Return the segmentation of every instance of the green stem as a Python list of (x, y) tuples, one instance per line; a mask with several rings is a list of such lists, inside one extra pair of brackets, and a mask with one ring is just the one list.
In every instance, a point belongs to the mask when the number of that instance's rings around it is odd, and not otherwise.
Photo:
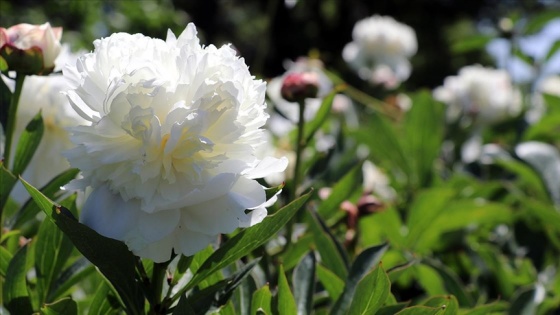
[(160, 314), (161, 310), (161, 302), (163, 286), (163, 282), (165, 278), (166, 273), (169, 262), (162, 263), (154, 263), (152, 274), (151, 285), (151, 293), (152, 295), (151, 302), (152, 300), (151, 311), (152, 314)]
[(10, 166), (10, 157), (13, 138), (14, 131), (16, 122), (17, 109), (23, 86), (25, 78), (25, 74), (20, 73), (16, 73), (15, 84), (15, 89), (12, 95), (7, 120), (7, 124), (5, 132), (5, 136), (6, 138), (5, 142), (4, 157), (4, 161), (3, 163), (9, 170)]
[(293, 201), (297, 196), (297, 190), (300, 184), (302, 176), (301, 172), (302, 158), (302, 153), (305, 146), (304, 139), (303, 141), (305, 120), (304, 121), (305, 101), (303, 100), (299, 102), (299, 113), (298, 128), (296, 144), (296, 158), (293, 178), (292, 183), (292, 188), (290, 192), (290, 197), (289, 202)]

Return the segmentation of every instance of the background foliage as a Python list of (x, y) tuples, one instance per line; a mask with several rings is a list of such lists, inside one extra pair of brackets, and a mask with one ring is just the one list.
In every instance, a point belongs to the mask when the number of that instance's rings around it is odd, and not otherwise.
[[(282, 1), (0, 1), (2, 27), (24, 22), (64, 26), (63, 42), (90, 50), (94, 39), (120, 31), (164, 38), (168, 28), (179, 34), (188, 22), (195, 22), (205, 44), (233, 43), (257, 77), (270, 78), (284, 73), (283, 60), (309, 55), (320, 57), (334, 82), (350, 84), (343, 92), (354, 99), (359, 125), (350, 127), (341, 116), (330, 112), (332, 99), (326, 98), (322, 105), (326, 116), (311, 122), (316, 133), (330, 134), (338, 141), (327, 153), (313, 149), (316, 139), (310, 133), (304, 188), (314, 188), (292, 204), (286, 199), (293, 189), (288, 181), (280, 202), (269, 212), (276, 213), (258, 226), (223, 237), (219, 250), (210, 247), (192, 257), (180, 257), (175, 265), (161, 266), (145, 261), (138, 263), (121, 243), (103, 238), (76, 222), (75, 196), (62, 195), (57, 189), (76, 175), (76, 170), (67, 171), (42, 188), (27, 187), (34, 199), (18, 206), (6, 196), (19, 173), (0, 168), (3, 233), (0, 242), (0, 275), (3, 280), (2, 302), (6, 310), (47, 314), (75, 314), (159, 313), (144, 304), (158, 294), (137, 280), (139, 275), (149, 277), (159, 268), (167, 269), (162, 307), (174, 314), (217, 312), (230, 314), (556, 314), (560, 308), (560, 206), (554, 198), (560, 190), (559, 180), (545, 181), (544, 171), (515, 154), (515, 147), (522, 141), (544, 141), (559, 148), (560, 97), (546, 95), (547, 117), (535, 125), (527, 126), (521, 114), (484, 132), (485, 143), (499, 143), (513, 158), (489, 163), (461, 163), (458, 150), (466, 135), (455, 126), (445, 124), (445, 106), (435, 101), (429, 91), (463, 66), (476, 63), (495, 65), (484, 46), (493, 38), (513, 39), (535, 33), (554, 16), (559, 16), (554, 3), (543, 1), (346, 1), (342, 0), (300, 1), (291, 9)], [(396, 93), (368, 85), (350, 71), (340, 56), (357, 20), (375, 14), (390, 15), (416, 29), (420, 51), (412, 58), (413, 74), (397, 91), (407, 92), (414, 104), (409, 112), (396, 111), (387, 104)], [(364, 193), (361, 166), (367, 158), (386, 173), (397, 198), (374, 209), (361, 208), (354, 226), (343, 206), (345, 201), (358, 206)], [(525, 26), (513, 29), (499, 27), (504, 16)], [(453, 152), (445, 152), (441, 145), (447, 140), (457, 144)], [(42, 135), (39, 127), (29, 137), (29, 148)], [(325, 186), (332, 190), (324, 200), (316, 192)], [(538, 62), (518, 52), (533, 67)], [(296, 238), (291, 234), (302, 226), (307, 227)], [(94, 250), (96, 246), (107, 248), (101, 256)], [(394, 112), (390, 115), (380, 114), (379, 107)], [(53, 221), (35, 216), (42, 211)], [(359, 156), (365, 146), (370, 154)], [(57, 207), (49, 200), (55, 200), (64, 207)], [(22, 160), (33, 151), (19, 155)], [(8, 96), (3, 94), (3, 109)]]

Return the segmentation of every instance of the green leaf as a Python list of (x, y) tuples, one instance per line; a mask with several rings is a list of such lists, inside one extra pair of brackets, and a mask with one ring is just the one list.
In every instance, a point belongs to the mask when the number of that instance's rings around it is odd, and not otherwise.
[(287, 249), (285, 253), (282, 254), (282, 262), (286, 270), (290, 270), (296, 266), (304, 255), (312, 248), (314, 239), (312, 234), (306, 234), (295, 242)]
[(533, 16), (525, 26), (525, 34), (532, 34), (537, 32), (541, 30), (547, 23), (556, 18), (560, 15), (560, 10), (556, 9), (551, 9), (549, 10), (544, 10), (540, 13), (535, 16)]
[(416, 174), (414, 181), (419, 187), (428, 187), (432, 181), (433, 168), (434, 162), (440, 152), (441, 143), (443, 142), (444, 112), (443, 104), (434, 101), (430, 92), (424, 90), (412, 96), (413, 105), (406, 115), (404, 124), (405, 136), (404, 149)]
[(334, 98), (339, 91), (338, 89), (335, 89), (326, 96), (323, 100), (320, 107), (315, 116), (311, 121), (306, 122), (304, 130), (304, 135), (303, 139), (305, 139), (305, 144), (308, 144), (312, 139), (317, 130), (319, 130), (325, 122), (329, 116), (331, 112), (332, 105)]
[(311, 314), (313, 303), (313, 296), (315, 292), (315, 278), (316, 258), (314, 252), (310, 251), (299, 263), (294, 270), (293, 279), (294, 294), (296, 302), (298, 315), (302, 315)]
[(506, 309), (508, 308), (508, 303), (504, 302), (494, 302), (494, 303), (483, 305), (476, 307), (465, 313), (462, 315), (483, 315), (492, 314), (496, 312), (498, 312), (502, 314), (504, 314)]
[(62, 272), (53, 285), (50, 293), (46, 300), (54, 300), (60, 298), (62, 298), (65, 293), (72, 288), (78, 283), (96, 272), (95, 267), (85, 258), (82, 257), (78, 259)]
[(10, 262), (6, 273), (6, 277), (3, 286), (3, 302), (6, 309), (12, 314), (30, 314), (33, 312), (29, 294), (27, 290), (26, 273), (27, 273), (26, 266), (27, 251), (29, 247), (25, 246), (18, 250)]
[(500, 166), (509, 171), (517, 175), (516, 181), (520, 186), (526, 194), (534, 194), (537, 198), (545, 200), (550, 200), (544, 183), (535, 171), (529, 166), (519, 161), (515, 160), (497, 160), (495, 163)]
[(45, 315), (71, 315), (78, 314), (78, 310), (77, 303), (69, 297), (58, 300), (58, 301), (48, 304), (44, 304), (41, 308), (41, 313)]
[(288, 315), (297, 314), (297, 308), (295, 300), (287, 280), (284, 270), (283, 265), (280, 264), (278, 274), (279, 272), (278, 285), (278, 315)]
[(448, 188), (431, 188), (433, 189), (423, 191), (419, 193), (410, 207), (407, 223), (409, 232), (407, 236), (407, 243), (409, 248), (414, 248), (422, 236), (433, 223), (434, 220), (444, 211), (447, 204), (455, 195), (455, 191)]
[(395, 314), (398, 315), (441, 315), (445, 313), (444, 309), (440, 307), (438, 308), (423, 306), (412, 306), (414, 307), (409, 307)]
[(393, 315), (406, 308), (406, 306), (410, 303), (408, 302), (404, 302), (396, 304), (381, 307), (376, 313), (376, 315)]
[(446, 290), (457, 298), (459, 304), (463, 307), (474, 307), (474, 301), (472, 297), (464, 290), (465, 286), (461, 282), (458, 276), (448, 267), (444, 265), (439, 262), (433, 260), (429, 260), (425, 259), (424, 263), (435, 269), (443, 280)]
[(192, 307), (188, 304), (186, 296), (182, 295), (177, 305), (174, 309), (172, 315), (177, 315), (192, 314), (196, 314)]
[(0, 246), (0, 276), (5, 277), (6, 277), (7, 272), (10, 261), (13, 257), (11, 253), (6, 249), (2, 246)]
[[(55, 177), (44, 186), (40, 190), (41, 193), (51, 200), (56, 198), (58, 193), (60, 192), (60, 187), (64, 186), (78, 175), (79, 171), (78, 169), (68, 169)], [(31, 199), (27, 201), (23, 207), (15, 214), (14, 218), (9, 221), (8, 224), (12, 229), (17, 229), (34, 218), (41, 209), (35, 201), (31, 197)]]
[(211, 307), (219, 307), (226, 304), (231, 297), (234, 291), (249, 274), (251, 270), (255, 267), (260, 260), (259, 258), (252, 261), (243, 267), (228, 278), (220, 281), (199, 291), (192, 292), (187, 298), (187, 302), (196, 314), (206, 314)]
[(117, 298), (114, 294), (109, 285), (103, 280), (96, 290), (95, 294), (89, 306), (88, 315), (96, 315), (119, 314), (120, 304)]
[(9, 198), (10, 193), (13, 188), (17, 182), (17, 177), (12, 174), (9, 170), (5, 168), (3, 162), (0, 162), (0, 183), (2, 183), (0, 186), (0, 217), (5, 205)]
[(560, 40), (556, 40), (549, 50), (545, 58), (545, 61), (547, 61), (557, 53), (560, 49)]
[(33, 157), (37, 148), (39, 145), (43, 135), (44, 129), (43, 120), (41, 116), (41, 111), (39, 111), (27, 125), (25, 129), (20, 136), (18, 144), (16, 148), (13, 169), (13, 174), (16, 175), (22, 174), (25, 169)]
[(181, 294), (192, 288), (209, 275), (219, 270), (246, 255), (266, 242), (276, 234), (295, 214), (305, 203), (311, 195), (311, 191), (279, 210), (273, 215), (268, 216), (260, 223), (244, 230), (237, 234), (229, 240), (221, 247), (217, 250), (205, 261), (185, 288)]
[(348, 262), (346, 257), (346, 253), (330, 230), (315, 211), (310, 212), (311, 220), (309, 220), (311, 229), (314, 236), (315, 242), (316, 245), (323, 262), (326, 267), (331, 270), (341, 279), (345, 279), (348, 273)]
[(451, 51), (456, 54), (465, 53), (473, 51), (483, 51), (487, 43), (495, 37), (487, 35), (476, 35), (464, 38), (459, 41), (455, 42), (451, 47)]
[(434, 218), (423, 234), (418, 239), (416, 246), (417, 252), (427, 252), (440, 241), (440, 237), (446, 232), (458, 230), (465, 228), (471, 225), (484, 226), (494, 226), (500, 223), (508, 223), (512, 222), (513, 218), (510, 208), (502, 203), (492, 203), (490, 202), (481, 204), (475, 200), (461, 200), (448, 204), (443, 212), (436, 218)]
[(330, 270), (320, 264), (317, 264), (317, 276), (319, 280), (325, 289), (328, 293), (330, 298), (335, 301), (339, 298), (343, 291), (344, 287), (344, 281), (335, 274)]
[(368, 248), (363, 251), (358, 255), (351, 268), (342, 294), (333, 307), (331, 315), (346, 314), (354, 297), (357, 285), (362, 278), (373, 268), (379, 263), (383, 255), (388, 248), (388, 244), (383, 244)]
[(374, 162), (378, 165), (393, 172), (398, 172), (398, 175), (407, 176), (407, 181), (409, 174), (412, 174), (412, 167), (410, 164), (409, 158), (403, 148), (401, 142), (394, 127), (389, 122), (378, 115), (372, 115), (371, 120), (368, 124), (366, 130), (364, 128), (349, 134), (361, 143), (368, 145)]
[(39, 206), (70, 239), (78, 250), (99, 269), (115, 288), (123, 302), (129, 313), (134, 314), (142, 314), (144, 307), (144, 298), (142, 292), (135, 279), (135, 258), (123, 242), (102, 236), (93, 230), (77, 221), (68, 209), (56, 205), (35, 188), (20, 178), (23, 184), (32, 197)]
[(459, 306), (456, 298), (452, 295), (445, 296), (437, 296), (429, 298), (424, 304), (425, 306), (434, 307), (439, 307), (444, 308), (444, 312), (441, 314), (452, 315), (456, 315), (459, 310)]
[(362, 181), (361, 179), (362, 173), (361, 166), (362, 162), (358, 164), (353, 168), (345, 175), (334, 185), (330, 194), (327, 199), (322, 202), (319, 206), (317, 212), (328, 221), (339, 209), (340, 204), (347, 199), (351, 194), (355, 192), (356, 188), (361, 186)]
[(0, 72), (4, 72), (8, 70), (8, 65), (5, 59), (1, 56), (0, 57)]
[(44, 220), (41, 224), (37, 237), (35, 249), (35, 268), (37, 276), (37, 290), (40, 304), (50, 302), (47, 298), (52, 288), (55, 281), (71, 254), (73, 247), (72, 243), (52, 221), (48, 220)]
[(251, 314), (258, 314), (259, 310), (263, 312), (268, 315), (272, 315), (271, 307), (272, 297), (268, 283), (260, 289), (254, 292), (252, 300), (251, 309)]
[(380, 262), (379, 267), (367, 274), (358, 284), (349, 309), (349, 314), (357, 314), (364, 315), (369, 314), (373, 315), (381, 308), (390, 292), (391, 283), (388, 276), (383, 269)]

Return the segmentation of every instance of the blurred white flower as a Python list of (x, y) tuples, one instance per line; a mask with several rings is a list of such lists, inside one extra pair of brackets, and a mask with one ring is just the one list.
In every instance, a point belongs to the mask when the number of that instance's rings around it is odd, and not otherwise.
[[(86, 121), (76, 113), (62, 92), (67, 90), (67, 83), (62, 75), (53, 74), (48, 76), (26, 76), (19, 103), (11, 151), (12, 155), (10, 160), (14, 160), (15, 148), (26, 126), (37, 113), (41, 110), (44, 126), (44, 134), (36, 152), (22, 176), (27, 181), (38, 188), (46, 184), (58, 174), (70, 168), (68, 161), (62, 156), (62, 152), (72, 147), (67, 127), (85, 123)], [(67, 63), (75, 63), (80, 53), (71, 53), (68, 46), (63, 46), (60, 54), (56, 60), (55, 70), (60, 69)], [(17, 184), (11, 195), (19, 203), (23, 202), (30, 196), (21, 184)], [(2, 76), (6, 84), (13, 90), (14, 82)]]
[(69, 188), (82, 189), (90, 186), (94, 189), (82, 209), (81, 221), (103, 235), (124, 241), (135, 254), (159, 262), (168, 261), (172, 252), (192, 255), (214, 241), (219, 233), (230, 233), (237, 228), (257, 224), (266, 216), (264, 189), (255, 179), (286, 169), (288, 159), (260, 158), (255, 154), (264, 141), (262, 128), (268, 117), (264, 100), (266, 84), (251, 75), (243, 59), (238, 57), (230, 46), (200, 46), (195, 27), (191, 22), (177, 39), (169, 30), (166, 41), (135, 34), (118, 33), (94, 42), (95, 50), (79, 59), (75, 67), (67, 67), (63, 73), (72, 83), (67, 95), (74, 107), (90, 124), (72, 128), (72, 141), (78, 146), (67, 153), (70, 164), (82, 170), (84, 178), (71, 183)]
[(370, 192), (377, 196), (386, 201), (391, 201), (396, 199), (396, 191), (391, 187), (389, 179), (386, 174), (381, 171), (376, 165), (368, 160), (365, 160), (362, 166), (363, 180), (363, 186), (364, 192)]
[(388, 88), (394, 88), (407, 79), (411, 73), (411, 66), (409, 59), (417, 52), (417, 42), (416, 35), (413, 29), (407, 25), (401, 23), (388, 16), (383, 16), (375, 15), (359, 21), (355, 25), (352, 34), (353, 41), (349, 43), (345, 46), (342, 54), (344, 59), (358, 74), (363, 79), (376, 84), (381, 84)]
[(446, 78), (443, 86), (439, 87), (434, 90), (434, 98), (447, 104), (447, 117), (449, 121), (455, 121), (461, 117), (467, 120), (471, 120), (475, 124), (481, 126), (497, 123), (514, 116), (518, 114), (521, 110), (522, 105), (520, 92), (512, 84), (509, 76), (506, 71), (483, 67), (479, 65), (475, 65), (462, 68), (457, 76), (451, 76)]

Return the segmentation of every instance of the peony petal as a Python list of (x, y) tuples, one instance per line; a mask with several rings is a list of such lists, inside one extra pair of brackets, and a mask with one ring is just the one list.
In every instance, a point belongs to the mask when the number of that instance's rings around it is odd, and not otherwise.
[(277, 173), (285, 171), (288, 165), (288, 160), (286, 157), (282, 157), (279, 159), (272, 157), (267, 156), (262, 160), (252, 169), (248, 171), (244, 174), (247, 178), (253, 179), (265, 177), (273, 173)]

